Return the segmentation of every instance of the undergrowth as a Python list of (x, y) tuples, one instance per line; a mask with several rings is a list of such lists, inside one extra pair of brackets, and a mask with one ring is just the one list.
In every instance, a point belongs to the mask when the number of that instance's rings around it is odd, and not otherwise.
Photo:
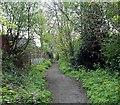
[[(11, 67), (12, 70), (13, 68), (14, 72), (10, 72), (3, 70), (3, 81), (2, 88), (0, 88), (0, 93), (1, 91), (2, 95), (0, 98), (1, 103), (5, 104), (10, 103), (23, 103), (27, 104), (44, 103), (49, 103), (51, 100), (51, 92), (46, 89), (47, 83), (46, 85), (45, 77), (45, 73), (47, 69), (51, 66), (51, 62), (48, 60), (36, 65), (29, 65), (27, 66), (22, 70), (23, 69), (15, 70), (16, 69), (12, 64)], [(5, 66), (5, 69), (11, 69), (9, 68)], [(3, 68), (4, 70), (4, 67)]]
[(82, 66), (79, 66), (79, 71), (74, 70), (66, 60), (59, 60), (59, 65), (61, 72), (68, 76), (73, 77), (75, 77), (78, 81), (82, 81), (83, 85), (83, 86), (87, 91), (88, 96), (89, 100), (90, 103), (101, 104), (105, 103), (107, 104), (111, 103), (109, 104), (115, 104), (113, 103), (118, 104), (120, 102), (119, 97), (120, 96), (119, 93), (120, 92), (119, 89), (120, 88), (119, 81), (118, 73), (117, 71), (114, 75), (110, 75), (109, 70), (107, 69), (104, 70), (104, 69), (99, 68), (95, 70), (85, 70), (87, 69)]

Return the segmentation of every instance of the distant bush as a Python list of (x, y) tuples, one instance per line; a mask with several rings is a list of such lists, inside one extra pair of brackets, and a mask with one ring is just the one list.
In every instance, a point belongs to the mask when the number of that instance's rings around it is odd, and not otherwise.
[(53, 64), (49, 61), (51, 60), (48, 60), (43, 62), (43, 66), (46, 68), (48, 68)]
[(59, 66), (60, 70), (64, 73), (71, 71), (72, 71), (72, 68), (70, 67), (70, 63), (69, 63), (64, 59), (60, 59), (59, 62)]
[[(66, 66), (65, 65), (65, 61), (60, 61), (60, 70), (68, 76), (75, 77), (78, 81), (82, 80), (83, 84), (83, 86), (87, 91), (88, 96), (90, 103), (96, 103), (100, 104), (109, 103), (118, 103), (119, 101), (119, 91), (120, 93), (119, 88), (120, 88), (119, 83), (118, 72), (115, 73), (117, 74), (111, 75), (110, 76), (109, 70), (106, 69), (106, 70), (99, 68), (96, 70), (89, 70), (91, 71), (86, 70), (83, 66), (79, 66), (79, 71), (69, 70), (68, 68), (70, 67)], [(63, 68), (62, 65), (64, 65), (64, 66)], [(66, 64), (67, 65), (67, 61)]]

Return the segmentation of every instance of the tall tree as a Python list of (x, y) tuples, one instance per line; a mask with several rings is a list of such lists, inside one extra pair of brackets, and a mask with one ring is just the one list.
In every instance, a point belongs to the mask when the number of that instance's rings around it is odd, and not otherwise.
[(26, 48), (29, 42), (29, 41), (32, 37), (33, 32), (32, 28), (35, 23), (33, 21), (33, 16), (38, 12), (36, 11), (38, 7), (37, 3), (33, 3), (19, 2), (15, 3), (11, 2), (3, 2), (5, 3), (1, 3), (2, 9), (4, 14), (3, 15), (8, 17), (9, 22), (15, 24), (16, 26), (16, 28), (12, 28), (7, 26), (7, 32), (6, 36), (9, 37), (9, 40), (8, 40), (10, 44), (10, 52), (9, 54), (15, 55), (20, 53), (24, 51)]

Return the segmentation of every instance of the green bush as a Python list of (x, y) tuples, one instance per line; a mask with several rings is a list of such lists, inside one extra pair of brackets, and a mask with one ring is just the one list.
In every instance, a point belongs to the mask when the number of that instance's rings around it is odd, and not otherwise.
[(71, 71), (72, 71), (72, 68), (71, 68), (69, 63), (64, 59), (60, 59), (59, 62), (59, 66), (60, 70), (64, 73)]
[(14, 103), (16, 99), (17, 95), (17, 92), (11, 87), (13, 86), (8, 85), (4, 86), (6, 87), (0, 88), (0, 92), (2, 93), (1, 101), (3, 102), (10, 103)]
[(44, 62), (43, 63), (43, 64), (49, 67), (53, 64), (50, 62), (52, 61), (48, 60)]
[[(46, 61), (41, 63), (40, 64), (28, 66), (23, 69), (23, 72), (21, 72), (15, 71), (15, 74), (8, 72), (7, 71), (3, 73), (3, 80), (4, 82), (2, 88), (0, 88), (0, 92), (2, 92), (2, 96), (0, 100), (4, 103), (35, 103), (49, 103), (51, 100), (51, 91), (50, 93), (47, 89), (46, 91), (46, 86), (47, 86), (46, 82), (44, 78), (45, 78), (45, 73), (48, 67), (49, 68), (51, 66), (51, 62), (50, 61)], [(28, 72), (25, 72), (26, 71)], [(23, 74), (20, 74), (21, 73)]]
[[(37, 68), (41, 68), (38, 70), (43, 70), (44, 72), (43, 68), (46, 69), (48, 69), (52, 64), (50, 60), (45, 60), (45, 61), (40, 64), (42, 65), (36, 65), (40, 67)], [(35, 67), (36, 67), (36, 66), (35, 65)]]
[[(119, 81), (118, 73), (115, 74), (117, 75), (111, 75), (107, 69), (106, 70), (99, 68), (96, 70), (91, 70), (89, 71), (85, 69), (85, 68), (81, 66), (79, 67), (79, 71), (76, 71), (72, 70), (72, 71), (68, 69), (68, 66), (65, 66), (64, 62), (66, 61), (60, 61), (60, 66), (60, 70), (68, 76), (75, 77), (78, 81), (82, 80), (83, 84), (83, 86), (87, 91), (88, 96), (90, 103), (118, 103), (119, 101), (119, 94), (120, 90), (119, 92), (120, 85), (119, 87), (119, 83), (118, 79)], [(61, 67), (62, 66), (64, 65), (64, 67)], [(67, 65), (67, 60), (66, 63)]]
[(118, 35), (114, 34), (116, 35), (113, 34), (111, 38), (108, 39), (103, 42), (102, 54), (103, 54), (107, 62), (106, 63), (111, 67), (114, 69), (120, 69), (120, 34)]

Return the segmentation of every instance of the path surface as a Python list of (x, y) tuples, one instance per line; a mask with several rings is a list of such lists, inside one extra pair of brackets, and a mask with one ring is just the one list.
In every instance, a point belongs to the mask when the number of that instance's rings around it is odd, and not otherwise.
[(48, 83), (48, 87), (50, 91), (51, 91), (53, 95), (53, 99), (52, 103), (87, 103), (87, 97), (86, 92), (82, 87), (81, 83), (77, 81), (73, 78), (67, 77), (60, 72), (58, 68), (58, 64), (55, 63), (47, 72), (46, 74), (46, 78)]

